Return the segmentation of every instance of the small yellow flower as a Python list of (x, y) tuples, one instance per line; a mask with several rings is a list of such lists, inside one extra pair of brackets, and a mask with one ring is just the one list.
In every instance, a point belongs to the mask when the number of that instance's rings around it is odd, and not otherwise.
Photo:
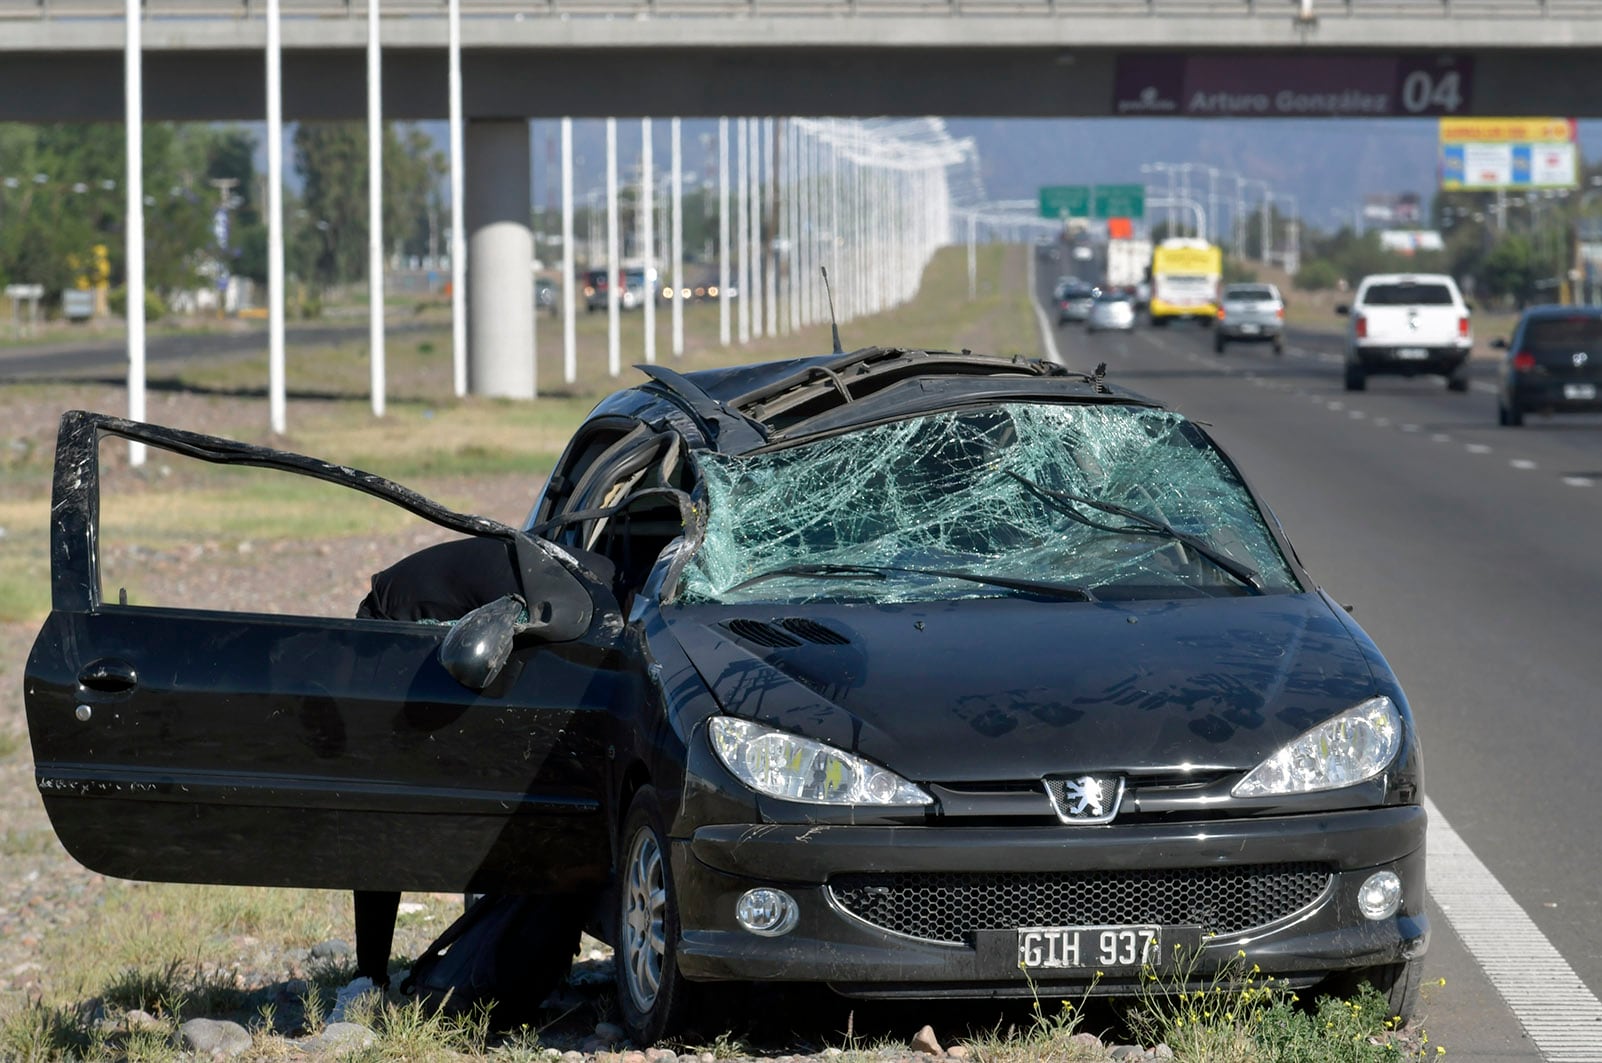
[(1446, 1050), (1444, 1046), (1439, 1046), (1438, 1044), (1436, 1051), (1437, 1056), (1441, 1056), (1446, 1054)]
[(1243, 950), (1237, 950), (1237, 958), (1245, 958), (1246, 954)]
[(1440, 977), (1438, 980), (1438, 985), (1444, 987), (1447, 983), (1446, 977)]

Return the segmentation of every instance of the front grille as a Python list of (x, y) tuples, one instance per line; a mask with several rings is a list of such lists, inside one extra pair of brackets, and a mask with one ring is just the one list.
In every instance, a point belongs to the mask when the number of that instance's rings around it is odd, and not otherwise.
[(835, 900), (847, 911), (873, 925), (892, 932), (933, 941), (962, 943), (972, 931), (1061, 926), (1130, 925), (1200, 926), (1206, 934), (1232, 934), (1271, 924), (1311, 904), (1328, 888), (1332, 877), (1330, 867), (1316, 862), (1157, 870), (1058, 872), (888, 873), (843, 875), (832, 878), (828, 886)]

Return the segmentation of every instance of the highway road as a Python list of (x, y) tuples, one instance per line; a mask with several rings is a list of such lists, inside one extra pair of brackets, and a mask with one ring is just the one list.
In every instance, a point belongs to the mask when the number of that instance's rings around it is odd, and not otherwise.
[[(1602, 1059), (1602, 829), (1602, 496), (1602, 417), (1530, 418), (1521, 429), (1498, 428), (1489, 365), (1479, 369), (1468, 394), (1449, 394), (1440, 378), (1374, 378), (1361, 394), (1343, 390), (1339, 336), (1294, 332), (1282, 358), (1265, 346), (1238, 345), (1214, 355), (1208, 328), (1190, 325), (1091, 335), (1052, 316), (1042, 323), (1064, 365), (1087, 369), (1106, 361), (1108, 379), (1163, 401), (1209, 427), (1275, 512), (1309, 571), (1373, 636), (1403, 681), (1421, 730), (1432, 819), (1429, 859), (1433, 938), (1426, 972), (1448, 984), (1426, 988), (1425, 1025), (1453, 1058), (1481, 1060)], [(1042, 276), (1036, 297), (1049, 308), (1049, 282)]]
[[(127, 357), (125, 340), (69, 340), (38, 346), (0, 347), (0, 380), (13, 379), (67, 378), (90, 374), (114, 373), (120, 377), (126, 374)], [(150, 336), (147, 341), (147, 366), (204, 356), (233, 357), (265, 354), (268, 344), (266, 328), (239, 331)], [(360, 323), (306, 325), (286, 329), (286, 347), (313, 346), (352, 340), (367, 341), (368, 326), (364, 317)], [(411, 323), (387, 326), (387, 333), (392, 336), (430, 326)]]

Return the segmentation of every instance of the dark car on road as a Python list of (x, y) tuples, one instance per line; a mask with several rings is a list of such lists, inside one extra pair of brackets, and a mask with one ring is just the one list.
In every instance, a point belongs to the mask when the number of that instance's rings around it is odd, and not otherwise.
[[(644, 365), (647, 381), (607, 397), (578, 428), (520, 528), (452, 512), (379, 477), (314, 459), (97, 414), (69, 413), (62, 420), (51, 522), (53, 604), (23, 677), (39, 788), (56, 831), (74, 857), (101, 873), (140, 879), (349, 889), (556, 893), (592, 902), (599, 933), (615, 947), (619, 1016), (641, 1043), (672, 1035), (722, 986), (760, 980), (823, 983), (853, 998), (1132, 995), (1153, 976), (1203, 987), (1235, 970), (1343, 992), (1368, 979), (1404, 1018), (1413, 1010), (1427, 938), (1422, 754), (1399, 680), (1356, 621), (1305, 573), (1272, 514), (1202, 425), (1133, 392), (1041, 360), (872, 347), (852, 353), (689, 372)], [(388, 500), (459, 533), (502, 541), (522, 590), (444, 624), (143, 607), (104, 593), (99, 576), (97, 440), (108, 433), (211, 462), (297, 472)]]
[(1504, 426), (1522, 426), (1526, 413), (1602, 413), (1602, 308), (1574, 306), (1541, 306), (1524, 311), (1510, 340), (1497, 340), (1495, 345), (1506, 349), (1498, 374), (1498, 401), (1499, 423)]
[(584, 295), (586, 312), (592, 313), (608, 309), (609, 302), (608, 271), (604, 269), (585, 270), (581, 275), (581, 289)]

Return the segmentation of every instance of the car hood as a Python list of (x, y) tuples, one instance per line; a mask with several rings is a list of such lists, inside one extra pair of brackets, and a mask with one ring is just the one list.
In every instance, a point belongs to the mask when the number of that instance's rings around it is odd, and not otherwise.
[(1379, 692), (1362, 651), (1324, 597), (1307, 593), (1222, 599), (1092, 604), (983, 599), (903, 605), (679, 606), (665, 610), (667, 625), (725, 711), (855, 751), (920, 782), (1026, 780), (1052, 773), (1096, 770), (1163, 771), (1180, 768), (1248, 769), (1309, 727)]

